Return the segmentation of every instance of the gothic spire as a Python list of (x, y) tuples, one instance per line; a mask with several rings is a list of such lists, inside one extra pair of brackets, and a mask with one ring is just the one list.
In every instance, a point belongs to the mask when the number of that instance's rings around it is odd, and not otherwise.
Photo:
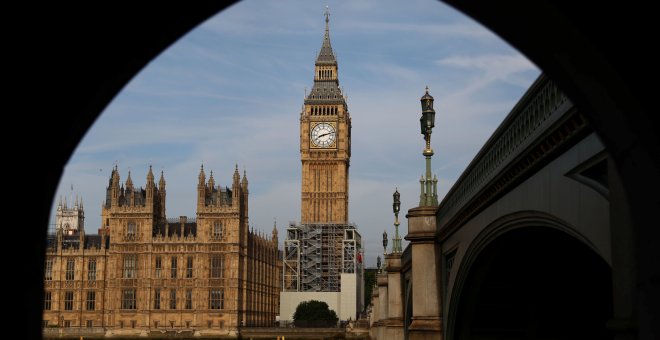
[(233, 175), (233, 186), (238, 187), (240, 182), (240, 176), (237, 164), (235, 166), (235, 171)]
[(147, 176), (147, 183), (150, 184), (154, 184), (154, 176), (152, 170), (152, 164), (151, 166), (150, 164), (149, 169)]
[(127, 177), (125, 184), (125, 185), (128, 190), (129, 187), (131, 191), (133, 188), (133, 184), (131, 176), (131, 172), (129, 169)]
[(242, 178), (241, 183), (244, 187), (247, 186), (248, 182), (246, 174), (246, 172), (244, 169), (244, 173)]
[(314, 84), (310, 92), (306, 96), (304, 104), (346, 104), (344, 97), (338, 83), (338, 66), (336, 58), (331, 45), (329, 30), (329, 11), (326, 6), (325, 19), (325, 32), (321, 48), (317, 57), (315, 64), (315, 69)]
[(318, 65), (337, 65), (337, 62), (331, 46), (330, 38), (329, 33), (329, 17), (330, 15), (328, 7), (326, 5), (325, 18), (326, 23), (325, 28), (325, 32), (323, 41), (322, 46), (317, 58), (316, 63)]
[(165, 186), (164, 171), (161, 171), (161, 175), (159, 181), (159, 188), (160, 190), (164, 189)]
[(270, 239), (275, 243), (276, 243), (278, 238), (278, 233), (276, 221), (274, 218), (274, 223), (273, 228), (271, 234), (272, 238)]
[(119, 173), (116, 164), (112, 172), (111, 178), (111, 182), (113, 186), (119, 187), (119, 183), (120, 179)]
[(213, 189), (215, 186), (215, 182), (213, 176), (213, 172), (211, 169), (210, 174), (210, 176), (208, 182), (208, 186), (210, 190), (214, 190)]
[(206, 181), (205, 178), (205, 174), (203, 166), (203, 163), (201, 166), (200, 172), (198, 177), (199, 181), (198, 184), (202, 186), (204, 185)]

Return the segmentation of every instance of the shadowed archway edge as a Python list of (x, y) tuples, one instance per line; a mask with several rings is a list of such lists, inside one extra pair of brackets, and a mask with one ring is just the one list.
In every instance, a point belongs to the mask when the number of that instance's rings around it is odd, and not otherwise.
[(656, 325), (660, 323), (660, 254), (657, 243), (660, 238), (660, 228), (648, 227), (657, 223), (657, 213), (660, 208), (660, 175), (660, 135), (657, 131), (660, 119), (654, 112), (656, 104), (655, 82), (657, 71), (654, 55), (648, 51), (652, 28), (656, 19), (650, 6), (646, 4), (625, 5), (621, 2), (593, 5), (541, 0), (532, 2), (512, 1), (504, 3), (492, 2), (446, 0), (446, 2), (489, 28), (533, 61), (567, 94), (589, 121), (607, 149), (622, 182), (632, 225), (636, 295), (633, 299), (637, 316), (638, 335), (640, 339), (652, 338), (657, 331)]
[(445, 316), (446, 336), (450, 339), (454, 338), (455, 325), (458, 308), (461, 302), (461, 296), (466, 281), (472, 270), (475, 262), (486, 248), (501, 236), (513, 231), (525, 228), (544, 228), (553, 229), (563, 233), (572, 238), (577, 240), (592, 251), (605, 262), (595, 245), (585, 236), (580, 233), (573, 227), (565, 221), (545, 212), (529, 210), (531, 211), (520, 211), (502, 216), (493, 221), (484, 228), (472, 241), (468, 246), (463, 257), (457, 267), (456, 277), (448, 303), (447, 315)]
[[(11, 10), (11, 16), (21, 24), (14, 27), (19, 32), (8, 38), (10, 75), (17, 96), (9, 96), (10, 106), (18, 107), (13, 126), (37, 136), (45, 144), (9, 150), (8, 157), (21, 166), (21, 180), (9, 183), (16, 201), (32, 202), (29, 207), (19, 207), (18, 215), (37, 216), (28, 223), (34, 231), (17, 254), (26, 260), (13, 265), (21, 278), (12, 297), (20, 308), (14, 315), (24, 324), (27, 338), (40, 338), (43, 264), (45, 233), (53, 197), (64, 166), (75, 148), (95, 119), (126, 83), (158, 54), (195, 26), (233, 2), (204, 4), (194, 3), (167, 4), (100, 2), (86, 5), (54, 3)], [(449, 0), (448, 3), (485, 25), (523, 53), (561, 86), (587, 116), (608, 149), (622, 178), (631, 211), (635, 239), (640, 336), (652, 334), (653, 324), (658, 324), (659, 269), (655, 264), (660, 260), (654, 244), (658, 239), (659, 229), (646, 227), (653, 221), (660, 205), (657, 193), (660, 186), (660, 150), (657, 133), (658, 117), (651, 114), (656, 95), (646, 81), (655, 79), (654, 55), (646, 50), (653, 40), (653, 11), (647, 3), (627, 7), (620, 3), (579, 6), (570, 2), (554, 4), (548, 1), (492, 3)], [(29, 25), (37, 28), (31, 32), (23, 28)]]
[[(17, 187), (12, 192), (20, 193), (17, 201), (30, 202), (30, 206), (21, 206), (19, 216), (34, 216), (28, 225), (34, 232), (20, 250), (23, 261), (15, 264), (21, 280), (15, 290), (21, 293), (12, 296), (19, 310), (15, 317), (24, 326), (20, 328), (26, 339), (41, 339), (41, 318), (43, 302), (43, 268), (45, 239), (52, 202), (65, 165), (91, 125), (125, 85), (158, 55), (192, 29), (234, 2), (173, 3), (121, 2), (102, 1), (93, 3), (48, 3), (15, 9), (11, 13), (15, 20), (17, 34), (11, 38), (9, 50), (17, 54), (10, 66), (15, 66), (15, 82), (19, 95), (11, 99), (23, 114), (15, 115), (16, 124), (38, 143), (20, 149), (12, 156), (24, 169), (20, 175), (25, 177), (23, 183), (17, 181), (9, 184)], [(24, 27), (34, 26), (30, 31)]]

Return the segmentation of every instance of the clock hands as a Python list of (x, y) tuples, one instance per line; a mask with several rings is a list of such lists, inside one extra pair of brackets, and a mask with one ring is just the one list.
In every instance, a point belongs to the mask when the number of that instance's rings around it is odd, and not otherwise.
[(327, 147), (333, 143), (336, 137), (336, 132), (334, 128), (330, 124), (322, 122), (316, 125), (313, 129), (311, 137), (314, 144), (319, 147)]

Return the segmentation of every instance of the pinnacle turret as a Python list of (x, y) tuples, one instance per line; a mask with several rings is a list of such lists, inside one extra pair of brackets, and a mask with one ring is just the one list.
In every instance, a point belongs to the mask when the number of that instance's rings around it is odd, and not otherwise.
[(233, 176), (233, 186), (234, 186), (238, 187), (240, 183), (240, 176), (237, 164), (235, 166), (235, 170)]
[(153, 170), (152, 172), (152, 167), (150, 164), (149, 169), (147, 176), (147, 185), (149, 186), (151, 184), (155, 184), (154, 179)]
[(128, 173), (127, 178), (125, 182), (125, 187), (130, 190), (134, 189), (133, 188), (133, 182), (131, 176), (131, 172), (129, 169)]
[(203, 164), (202, 163), (200, 170), (200, 172), (198, 178), (199, 182), (198, 180), (199, 185), (204, 185), (206, 181), (205, 178), (205, 174), (203, 166)]
[(272, 233), (272, 242), (276, 244), (277, 244), (278, 240), (278, 232), (276, 222), (275, 220), (274, 223)]
[(244, 169), (244, 173), (241, 181), (241, 184), (244, 188), (247, 187), (248, 183), (246, 172)]
[(213, 171), (211, 169), (210, 174), (210, 176), (208, 182), (208, 186), (211, 191), (215, 186), (215, 183), (213, 175)]
[(162, 191), (165, 187), (166, 183), (164, 177), (164, 173), (165, 172), (161, 171), (161, 175), (159, 181), (159, 190), (161, 190)]

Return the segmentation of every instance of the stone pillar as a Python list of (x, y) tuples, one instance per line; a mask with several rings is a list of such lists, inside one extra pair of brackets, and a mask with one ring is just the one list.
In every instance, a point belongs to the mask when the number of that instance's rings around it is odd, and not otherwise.
[(377, 278), (379, 301), (379, 326), (377, 332), (377, 339), (381, 340), (386, 339), (386, 330), (388, 311), (388, 285), (387, 272), (377, 274)]
[(407, 215), (408, 221), (408, 233), (404, 239), (409, 240), (412, 248), (412, 297), (413, 307), (411, 323), (408, 329), (409, 340), (428, 339), (442, 339), (442, 304), (440, 290), (441, 277), (440, 254), (440, 247), (437, 241), (436, 232), (437, 228), (436, 221), (436, 207), (430, 206), (423, 206), (409, 210)]
[(637, 328), (634, 304), (637, 299), (635, 288), (634, 243), (633, 231), (631, 227), (630, 215), (623, 185), (620, 180), (619, 174), (611, 159), (608, 164), (609, 199), (610, 205), (610, 224), (612, 255), (613, 313), (613, 318), (607, 322), (608, 329), (612, 332), (615, 340), (632, 340), (637, 338)]
[(404, 339), (403, 320), (403, 296), (402, 289), (401, 266), (401, 253), (393, 253), (385, 255), (388, 284), (388, 310), (386, 332), (386, 339)]
[(370, 339), (377, 339), (377, 332), (379, 328), (379, 307), (380, 309), (379, 300), (379, 294), (378, 289), (373, 289), (372, 296), (372, 306), (370, 318), (370, 329), (369, 331)]

